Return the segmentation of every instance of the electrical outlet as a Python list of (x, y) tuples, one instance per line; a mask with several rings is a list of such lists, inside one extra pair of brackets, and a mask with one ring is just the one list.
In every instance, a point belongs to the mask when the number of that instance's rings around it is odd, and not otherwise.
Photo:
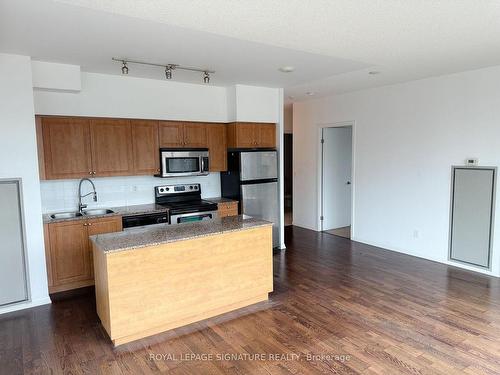
[(414, 239), (418, 239), (420, 235), (419, 230), (415, 229), (413, 232), (413, 237)]

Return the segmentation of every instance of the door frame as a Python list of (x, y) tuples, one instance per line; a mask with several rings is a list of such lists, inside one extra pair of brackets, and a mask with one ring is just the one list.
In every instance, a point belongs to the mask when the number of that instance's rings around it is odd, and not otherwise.
[(324, 157), (323, 148), (323, 144), (321, 141), (323, 138), (323, 132), (325, 128), (332, 128), (351, 127), (352, 131), (351, 142), (352, 149), (351, 162), (351, 239), (355, 237), (355, 213), (354, 209), (355, 203), (355, 164), (356, 125), (354, 120), (347, 121), (332, 123), (317, 124), (317, 141), (320, 146), (318, 148), (318, 152), (317, 187), (318, 185), (317, 194), (317, 213), (318, 211), (317, 220), (317, 227), (319, 231), (323, 231), (323, 221), (320, 217), (324, 216), (323, 207), (323, 155)]

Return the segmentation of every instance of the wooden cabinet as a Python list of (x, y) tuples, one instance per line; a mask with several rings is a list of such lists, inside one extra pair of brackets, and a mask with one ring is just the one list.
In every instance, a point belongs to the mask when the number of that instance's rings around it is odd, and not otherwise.
[(271, 148), (276, 148), (276, 128), (275, 124), (259, 124), (255, 126), (256, 136), (258, 147)]
[(184, 147), (184, 124), (180, 122), (166, 121), (159, 121), (159, 131), (160, 147)]
[(206, 128), (207, 134), (207, 142), (209, 150), (210, 163), (209, 168), (210, 172), (219, 172), (227, 170), (227, 149), (226, 124), (207, 124)]
[(91, 266), (90, 262), (87, 229), (83, 220), (49, 224), (50, 248), (50, 259), (52, 279), (52, 286), (56, 291), (65, 290), (62, 286), (67, 285), (72, 285), (78, 282), (84, 286), (89, 284), (84, 282), (91, 280)]
[(227, 139), (228, 148), (272, 148), (276, 147), (276, 128), (275, 124), (269, 123), (249, 123), (239, 122), (237, 123), (232, 123), (227, 125), (227, 131), (228, 141)]
[[(77, 179), (87, 177), (123, 176), (142, 175), (153, 175), (160, 172), (159, 147), (188, 148), (208, 148), (210, 152), (210, 172), (227, 171), (227, 156), (228, 138), (227, 125), (223, 123), (213, 123), (95, 118), (37, 116), (36, 121), (40, 174), (41, 179)], [(237, 127), (231, 126), (229, 139), (235, 144), (231, 147), (253, 148), (258, 147), (273, 147), (275, 141), (274, 124), (239, 123)]]
[(134, 175), (152, 175), (160, 172), (159, 159), (159, 130), (158, 121), (138, 120), (132, 120), (131, 123), (132, 135), (133, 167)]
[(92, 157), (93, 165), (93, 175), (97, 177), (104, 176), (121, 176), (133, 174), (132, 145), (132, 137), (130, 120), (102, 119), (93, 119), (90, 124)]
[(232, 201), (230, 202), (224, 202), (218, 203), (218, 213), (219, 217), (235, 216), (238, 215), (238, 202), (236, 201)]
[(45, 242), (47, 258), (47, 264), (49, 287), (49, 292), (52, 293), (91, 285), (94, 283), (93, 274), (93, 268), (91, 248), (89, 236), (97, 234), (114, 232), (122, 230), (122, 223), (121, 216), (115, 216), (107, 218), (83, 219), (45, 224)]
[(207, 131), (206, 129), (207, 125), (202, 123), (184, 123), (184, 146), (189, 147), (207, 147)]
[(41, 126), (37, 129), (42, 133), (37, 135), (39, 136), (39, 156), (42, 158), (40, 164), (41, 178), (50, 179), (62, 179), (79, 178), (92, 175), (92, 164), (90, 144), (90, 129), (89, 120), (78, 118), (57, 118), (41, 118)]
[(180, 122), (160, 121), (160, 143), (161, 147), (191, 147), (196, 148), (207, 147), (207, 137), (206, 124), (202, 123)]

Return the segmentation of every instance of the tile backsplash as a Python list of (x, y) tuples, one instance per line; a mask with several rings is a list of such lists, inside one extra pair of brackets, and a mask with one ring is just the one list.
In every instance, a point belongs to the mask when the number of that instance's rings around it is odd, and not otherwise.
[[(92, 178), (96, 188), (98, 198), (98, 202), (93, 202), (91, 194), (82, 199), (83, 204), (88, 204), (88, 208), (103, 207), (113, 207), (152, 203), (154, 202), (154, 186), (170, 184), (178, 184), (201, 183), (202, 197), (216, 197), (220, 196), (220, 173), (211, 173), (207, 176), (204, 176), (160, 179), (150, 176), (116, 177)], [(44, 213), (72, 210), (77, 209), (78, 203), (78, 185), (80, 180), (76, 179), (74, 180), (59, 180), (41, 181), (41, 191), (42, 209)], [(91, 183), (85, 182), (82, 188), (82, 195), (92, 191)]]

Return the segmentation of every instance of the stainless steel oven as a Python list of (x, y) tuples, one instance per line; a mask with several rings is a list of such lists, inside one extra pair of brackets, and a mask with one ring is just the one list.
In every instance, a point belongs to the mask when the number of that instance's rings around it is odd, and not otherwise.
[(213, 219), (217, 217), (217, 211), (216, 210), (212, 211), (200, 212), (189, 213), (171, 214), (170, 219), (170, 223), (173, 225), (185, 223), (204, 221)]
[(191, 176), (208, 175), (209, 171), (209, 152), (207, 148), (192, 148), (188, 149), (184, 148), (160, 148), (161, 164), (161, 177), (172, 177)]

